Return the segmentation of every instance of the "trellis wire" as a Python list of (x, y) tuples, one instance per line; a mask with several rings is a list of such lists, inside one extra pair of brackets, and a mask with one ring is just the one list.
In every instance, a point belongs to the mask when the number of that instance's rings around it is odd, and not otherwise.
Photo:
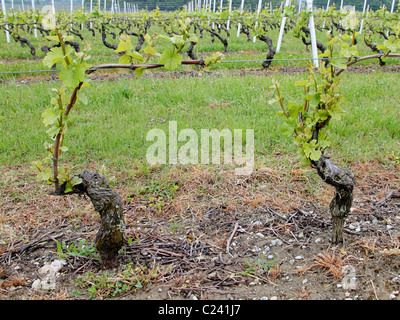
[[(315, 59), (311, 58), (299, 58), (285, 59), (281, 58), (283, 59), (267, 59), (245, 60), (241, 60), (223, 61), (219, 62), (222, 63), (247, 63), (262, 62), (269, 61), (273, 62), (284, 61), (311, 61)], [(30, 70), (32, 71), (26, 70), (28, 71), (6, 71), (0, 72), (0, 74), (14, 74), (35, 73), (55, 72), (59, 72), (59, 70)], [(345, 57), (319, 57), (318, 60), (328, 60), (347, 59), (349, 59)], [(111, 69), (116, 69), (114, 68), (102, 68), (102, 70)], [(400, 57), (392, 56), (389, 58), (398, 58)], [(359, 59), (359, 57), (352, 57), (352, 59)], [(149, 64), (149, 66), (152, 65), (152, 66), (155, 64)], [(86, 70), (93, 70), (90, 68)]]

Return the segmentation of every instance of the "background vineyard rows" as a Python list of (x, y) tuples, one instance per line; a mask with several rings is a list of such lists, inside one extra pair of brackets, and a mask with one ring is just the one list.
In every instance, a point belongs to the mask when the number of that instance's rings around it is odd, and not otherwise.
[[(198, 41), (190, 47), (185, 48), (184, 52), (192, 59), (203, 58), (212, 52), (221, 51), (226, 54), (225, 62), (213, 68), (229, 68), (260, 67), (266, 58), (275, 60), (272, 65), (286, 66), (297, 66), (305, 65), (305, 61), (289, 61), (293, 59), (311, 59), (307, 16), (303, 12), (299, 14), (294, 6), (285, 12), (286, 21), (281, 52), (275, 52), (283, 14), (279, 8), (271, 12), (265, 9), (259, 13), (255, 12), (234, 10), (229, 14), (227, 10), (211, 13), (204, 10), (199, 12), (188, 12), (184, 10), (171, 12), (163, 12), (156, 10), (130, 14), (113, 14), (95, 9), (90, 13), (78, 10), (73, 13), (72, 17), (65, 11), (57, 11), (57, 21), (64, 25), (73, 39), (74, 46), (78, 50), (86, 45), (91, 45), (91, 64), (105, 63), (115, 58), (115, 51), (121, 34), (130, 35), (138, 52), (144, 42), (143, 35), (157, 33), (172, 35), (180, 33), (178, 19), (190, 18), (192, 22), (191, 31), (197, 34)], [(23, 59), (23, 62), (2, 64), (0, 70), (2, 78), (9, 76), (8, 72), (42, 70), (43, 66), (37, 58), (41, 59), (50, 48), (50, 41), (45, 37), (50, 33), (40, 25), (45, 13), (29, 11), (22, 12), (10, 10), (5, 19), (6, 23), (0, 25), (1, 35), (0, 58), (10, 61)], [(358, 19), (364, 23), (362, 29), (364, 41), (358, 44), (360, 54), (365, 55), (380, 51), (375, 47), (389, 36), (400, 19), (399, 10), (389, 13), (390, 8), (385, 7), (375, 11), (369, 10), (368, 15), (358, 12)], [(345, 32), (341, 27), (341, 21), (347, 14), (342, 14), (332, 6), (328, 11), (322, 9), (314, 12), (320, 54), (327, 44), (327, 30), (332, 33)], [(11, 37), (10, 43), (6, 43), (5, 30), (9, 30)], [(290, 51), (285, 43), (295, 36), (295, 41), (290, 41)], [(167, 44), (159, 41), (160, 51)], [(240, 34), (236, 33), (240, 24)], [(267, 62), (264, 67), (272, 64)]]
[[(190, 1), (186, 0), (156, 0), (152, 1), (136, 0), (129, 0), (125, 2), (128, 3), (135, 4), (139, 10), (154, 10), (157, 8), (164, 11), (171, 11), (180, 10)], [(6, 8), (11, 8), (13, 5), (15, 9), (22, 10), (22, 3), (24, 3), (23, 9), (27, 10), (31, 10), (31, 1), (23, 0), (5, 0)], [(368, 2), (370, 9), (375, 11), (380, 9), (384, 5), (389, 8), (391, 7), (392, 0), (369, 0)], [(57, 12), (62, 10), (69, 11), (70, 9), (70, 0), (55, 0), (55, 7)], [(245, 0), (244, 5), (244, 10), (253, 11), (257, 10), (258, 0)], [(363, 1), (355, 0), (344, 0), (344, 5), (355, 6), (356, 10), (362, 11), (363, 7)], [(272, 9), (282, 6), (282, 0), (271, 0), (269, 1), (263, 1), (265, 7), (269, 7), (271, 2)], [(34, 7), (40, 10), (44, 5), (51, 5), (51, 0), (41, 0), (36, 2)], [(325, 8), (327, 4), (327, 0), (314, 0), (313, 3), (315, 8)], [(241, 4), (241, 0), (232, 0), (232, 9), (239, 8)], [(73, 4), (76, 9), (81, 9), (81, 0), (75, 0)], [(90, 10), (90, 0), (84, 0), (84, 5), (86, 10)], [(228, 7), (228, 0), (223, 0), (223, 6)], [(111, 0), (107, 0), (108, 5), (107, 8), (109, 8), (111, 4)], [(333, 3), (340, 4), (340, 0), (338, 1), (333, 1)], [(220, 3), (220, 0), (217, 0), (217, 7)], [(94, 5), (96, 5), (97, 1), (93, 1)], [(103, 0), (102, 0), (102, 7), (104, 4)]]

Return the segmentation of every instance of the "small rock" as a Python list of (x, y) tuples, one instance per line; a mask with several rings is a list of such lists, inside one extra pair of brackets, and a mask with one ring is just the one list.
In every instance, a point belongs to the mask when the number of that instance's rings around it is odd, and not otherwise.
[(50, 264), (46, 264), (38, 270), (39, 274), (43, 275), (43, 276), (42, 280), (38, 279), (35, 280), (32, 285), (32, 288), (36, 290), (54, 290), (56, 287), (56, 280), (59, 275), (59, 271), (66, 262), (65, 260), (60, 260), (56, 259)]
[(227, 298), (230, 300), (234, 300), (234, 298), (231, 294), (227, 294)]
[(304, 257), (300, 255), (298, 256), (297, 257), (296, 255), (295, 260), (300, 260), (304, 259)]
[(353, 222), (355, 223), (351, 223), (348, 227), (356, 232), (359, 232), (361, 230), (360, 223), (358, 222)]
[(304, 284), (306, 284), (308, 281), (309, 280), (305, 279), (301, 282)]
[(322, 238), (317, 238), (315, 241), (316, 244), (318, 244), (323, 242)]
[(267, 259), (271, 260), (275, 257), (271, 254), (267, 256)]
[(263, 223), (260, 221), (254, 221), (251, 225), (252, 228), (259, 228), (263, 226)]
[(269, 300), (267, 296), (263, 296), (259, 299), (262, 300)]
[(270, 247), (269, 246), (265, 246), (263, 252), (263, 254), (265, 254), (269, 252), (270, 251)]
[(399, 294), (399, 291), (394, 291), (389, 295), (389, 299), (392, 300), (396, 299)]
[(258, 232), (257, 234), (256, 232), (256, 236), (263, 238), (265, 237), (262, 233)]
[(40, 279), (36, 279), (32, 284), (32, 289), (35, 290), (40, 290), (41, 288), (41, 281)]
[(279, 239), (274, 239), (273, 241), (272, 239), (270, 246), (276, 246), (274, 245), (279, 246), (282, 244), (282, 241)]
[(272, 300), (278, 300), (278, 297), (277, 296), (273, 296), (269, 299)]

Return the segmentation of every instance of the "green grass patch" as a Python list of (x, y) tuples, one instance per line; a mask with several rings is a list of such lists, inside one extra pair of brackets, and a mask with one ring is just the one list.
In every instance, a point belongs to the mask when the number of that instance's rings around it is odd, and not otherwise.
[[(150, 74), (140, 79), (123, 77), (118, 81), (95, 81), (86, 90), (89, 101), (88, 105), (79, 105), (72, 113), (73, 123), (67, 133), (65, 144), (70, 150), (61, 156), (61, 162), (84, 165), (92, 161), (122, 168), (130, 168), (141, 163), (146, 167), (146, 150), (153, 142), (146, 141), (146, 135), (152, 128), (159, 128), (166, 133), (168, 142), (169, 121), (177, 121), (178, 133), (183, 129), (193, 129), (200, 135), (200, 129), (254, 129), (256, 161), (273, 162), (275, 152), (290, 153), (295, 152), (295, 146), (281, 134), (280, 126), (283, 119), (275, 115), (279, 106), (269, 106), (271, 77), (261, 75), (238, 76), (230, 74), (209, 75), (201, 77), (154, 77)], [(400, 146), (400, 114), (398, 102), (398, 74), (377, 71), (369, 74), (346, 73), (342, 75), (345, 114), (342, 121), (333, 121), (330, 133), (332, 144), (330, 153), (336, 157), (349, 161), (362, 161), (374, 158), (386, 159), (390, 155), (397, 154)], [(40, 115), (48, 107), (51, 95), (51, 88), (60, 86), (58, 82), (37, 82), (30, 85), (11, 83), (0, 86), (0, 96), (4, 97), (0, 103), (0, 163), (4, 165), (23, 165), (47, 155), (42, 143), (48, 140)], [(300, 90), (293, 82), (305, 76), (301, 74), (282, 75), (278, 72), (275, 76), (282, 86), (282, 93), (288, 101), (301, 96)]]

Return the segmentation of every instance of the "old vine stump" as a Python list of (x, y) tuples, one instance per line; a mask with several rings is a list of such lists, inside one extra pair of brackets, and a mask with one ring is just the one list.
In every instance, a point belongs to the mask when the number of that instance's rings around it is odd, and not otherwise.
[(78, 175), (82, 182), (74, 186), (73, 193), (85, 194), (90, 198), (95, 210), (101, 215), (101, 226), (95, 238), (95, 245), (101, 257), (103, 268), (110, 268), (116, 265), (117, 262), (118, 252), (123, 246), (125, 242), (125, 226), (123, 218), (123, 203), (121, 197), (117, 193), (113, 191), (105, 177), (97, 172), (85, 171)]
[(333, 186), (337, 190), (334, 197), (330, 204), (330, 211), (332, 219), (332, 244), (343, 244), (343, 228), (345, 220), (349, 213), (352, 205), (353, 197), (353, 190), (355, 183), (355, 178), (353, 173), (346, 169), (340, 168), (331, 161), (330, 161), (328, 157), (323, 156), (316, 162), (314, 164), (320, 177), (328, 184)]

